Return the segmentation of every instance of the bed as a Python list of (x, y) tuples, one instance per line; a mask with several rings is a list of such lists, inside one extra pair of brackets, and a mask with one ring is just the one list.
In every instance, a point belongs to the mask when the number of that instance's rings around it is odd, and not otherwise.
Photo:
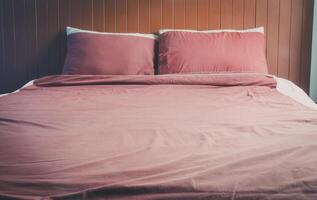
[[(99, 199), (105, 197), (113, 199), (208, 199), (212, 198), (219, 199), (316, 199), (317, 163), (317, 111), (310, 104), (304, 105), (276, 90), (277, 78), (259, 74), (237, 74), (197, 75), (130, 76), (99, 76), (65, 75), (46, 77), (35, 81), (33, 85), (27, 87), (16, 93), (0, 97), (0, 153), (0, 193), (2, 198), (67, 199)], [(297, 94), (307, 102), (307, 98), (297, 89)]]
[(286, 199), (317, 200), (317, 107), (303, 91), (291, 82), (265, 73), (207, 73), (201, 74), (127, 75), (83, 75), (67, 74), (48, 76), (33, 81), (17, 92), (0, 96), (0, 199), (90, 199), (94, 200), (109, 199), (257, 199), (281, 200)]

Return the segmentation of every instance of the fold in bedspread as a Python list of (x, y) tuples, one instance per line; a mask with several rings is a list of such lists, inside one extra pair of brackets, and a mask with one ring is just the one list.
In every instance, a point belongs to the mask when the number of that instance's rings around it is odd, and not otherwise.
[(276, 87), (276, 82), (272, 76), (260, 74), (199, 74), (177, 75), (173, 74), (173, 75), (148, 76), (132, 75), (127, 76), (115, 75), (63, 75), (49, 76), (39, 79), (35, 81), (35, 85), (40, 86), (44, 86), (48, 87), (53, 86), (64, 86), (87, 85), (114, 85), (118, 84), (129, 85), (161, 85), (165, 84), (188, 85), (199, 85), (222, 86), (245, 86), (249, 85), (257, 86), (255, 85), (261, 86)]
[(250, 74), (220, 74), (216, 75), (200, 74), (196, 75), (133, 76), (50, 76), (36, 80), (34, 85), (26, 88), (19, 92), (0, 98), (0, 199), (121, 199), (268, 199), (272, 200), (289, 199), (317, 199), (317, 111), (308, 108), (279, 93), (276, 89), (276, 81), (269, 76)]

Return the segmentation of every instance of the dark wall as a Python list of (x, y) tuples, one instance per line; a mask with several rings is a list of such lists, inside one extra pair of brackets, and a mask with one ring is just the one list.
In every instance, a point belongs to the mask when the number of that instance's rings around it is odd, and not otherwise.
[(266, 30), (267, 46), (267, 56), (270, 73), (292, 80), (307, 91), (309, 87), (313, 6), (313, 0), (0, 0), (0, 93), (9, 92), (18, 88), (29, 80), (47, 75), (60, 73), (65, 58), (66, 48), (66, 39), (64, 30), (67, 25), (82, 28), (100, 31), (117, 32), (155, 32), (161, 28), (211, 29), (228, 28), (235, 28), (240, 29), (264, 26)]
[(51, 0), (0, 0), (0, 51), (0, 93), (12, 91), (20, 87), (28, 81), (36, 78), (50, 74), (55, 74), (60, 73), (65, 54), (65, 38), (64, 27), (66, 24), (62, 15), (63, 1)]

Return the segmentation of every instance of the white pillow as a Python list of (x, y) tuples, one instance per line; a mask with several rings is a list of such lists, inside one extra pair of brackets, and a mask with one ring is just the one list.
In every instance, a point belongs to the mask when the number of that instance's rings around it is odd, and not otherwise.
[(226, 29), (210, 30), (205, 30), (201, 31), (195, 30), (177, 29), (161, 29), (159, 32), (159, 34), (162, 34), (166, 32), (179, 31), (185, 32), (189, 32), (206, 33), (211, 33), (228, 32), (258, 32), (264, 34), (264, 27), (259, 27), (255, 28), (242, 30), (230, 29)]

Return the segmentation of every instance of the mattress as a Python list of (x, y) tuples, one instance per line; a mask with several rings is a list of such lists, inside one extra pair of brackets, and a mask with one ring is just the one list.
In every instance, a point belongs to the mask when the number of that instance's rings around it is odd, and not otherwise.
[(129, 199), (308, 199), (317, 199), (317, 113), (316, 106), (303, 91), (290, 82), (272, 76), (260, 74), (193, 74), (189, 75), (130, 76), (74, 75), (49, 76), (36, 80), (20, 91), (2, 96), (0, 102), (0, 199)]

